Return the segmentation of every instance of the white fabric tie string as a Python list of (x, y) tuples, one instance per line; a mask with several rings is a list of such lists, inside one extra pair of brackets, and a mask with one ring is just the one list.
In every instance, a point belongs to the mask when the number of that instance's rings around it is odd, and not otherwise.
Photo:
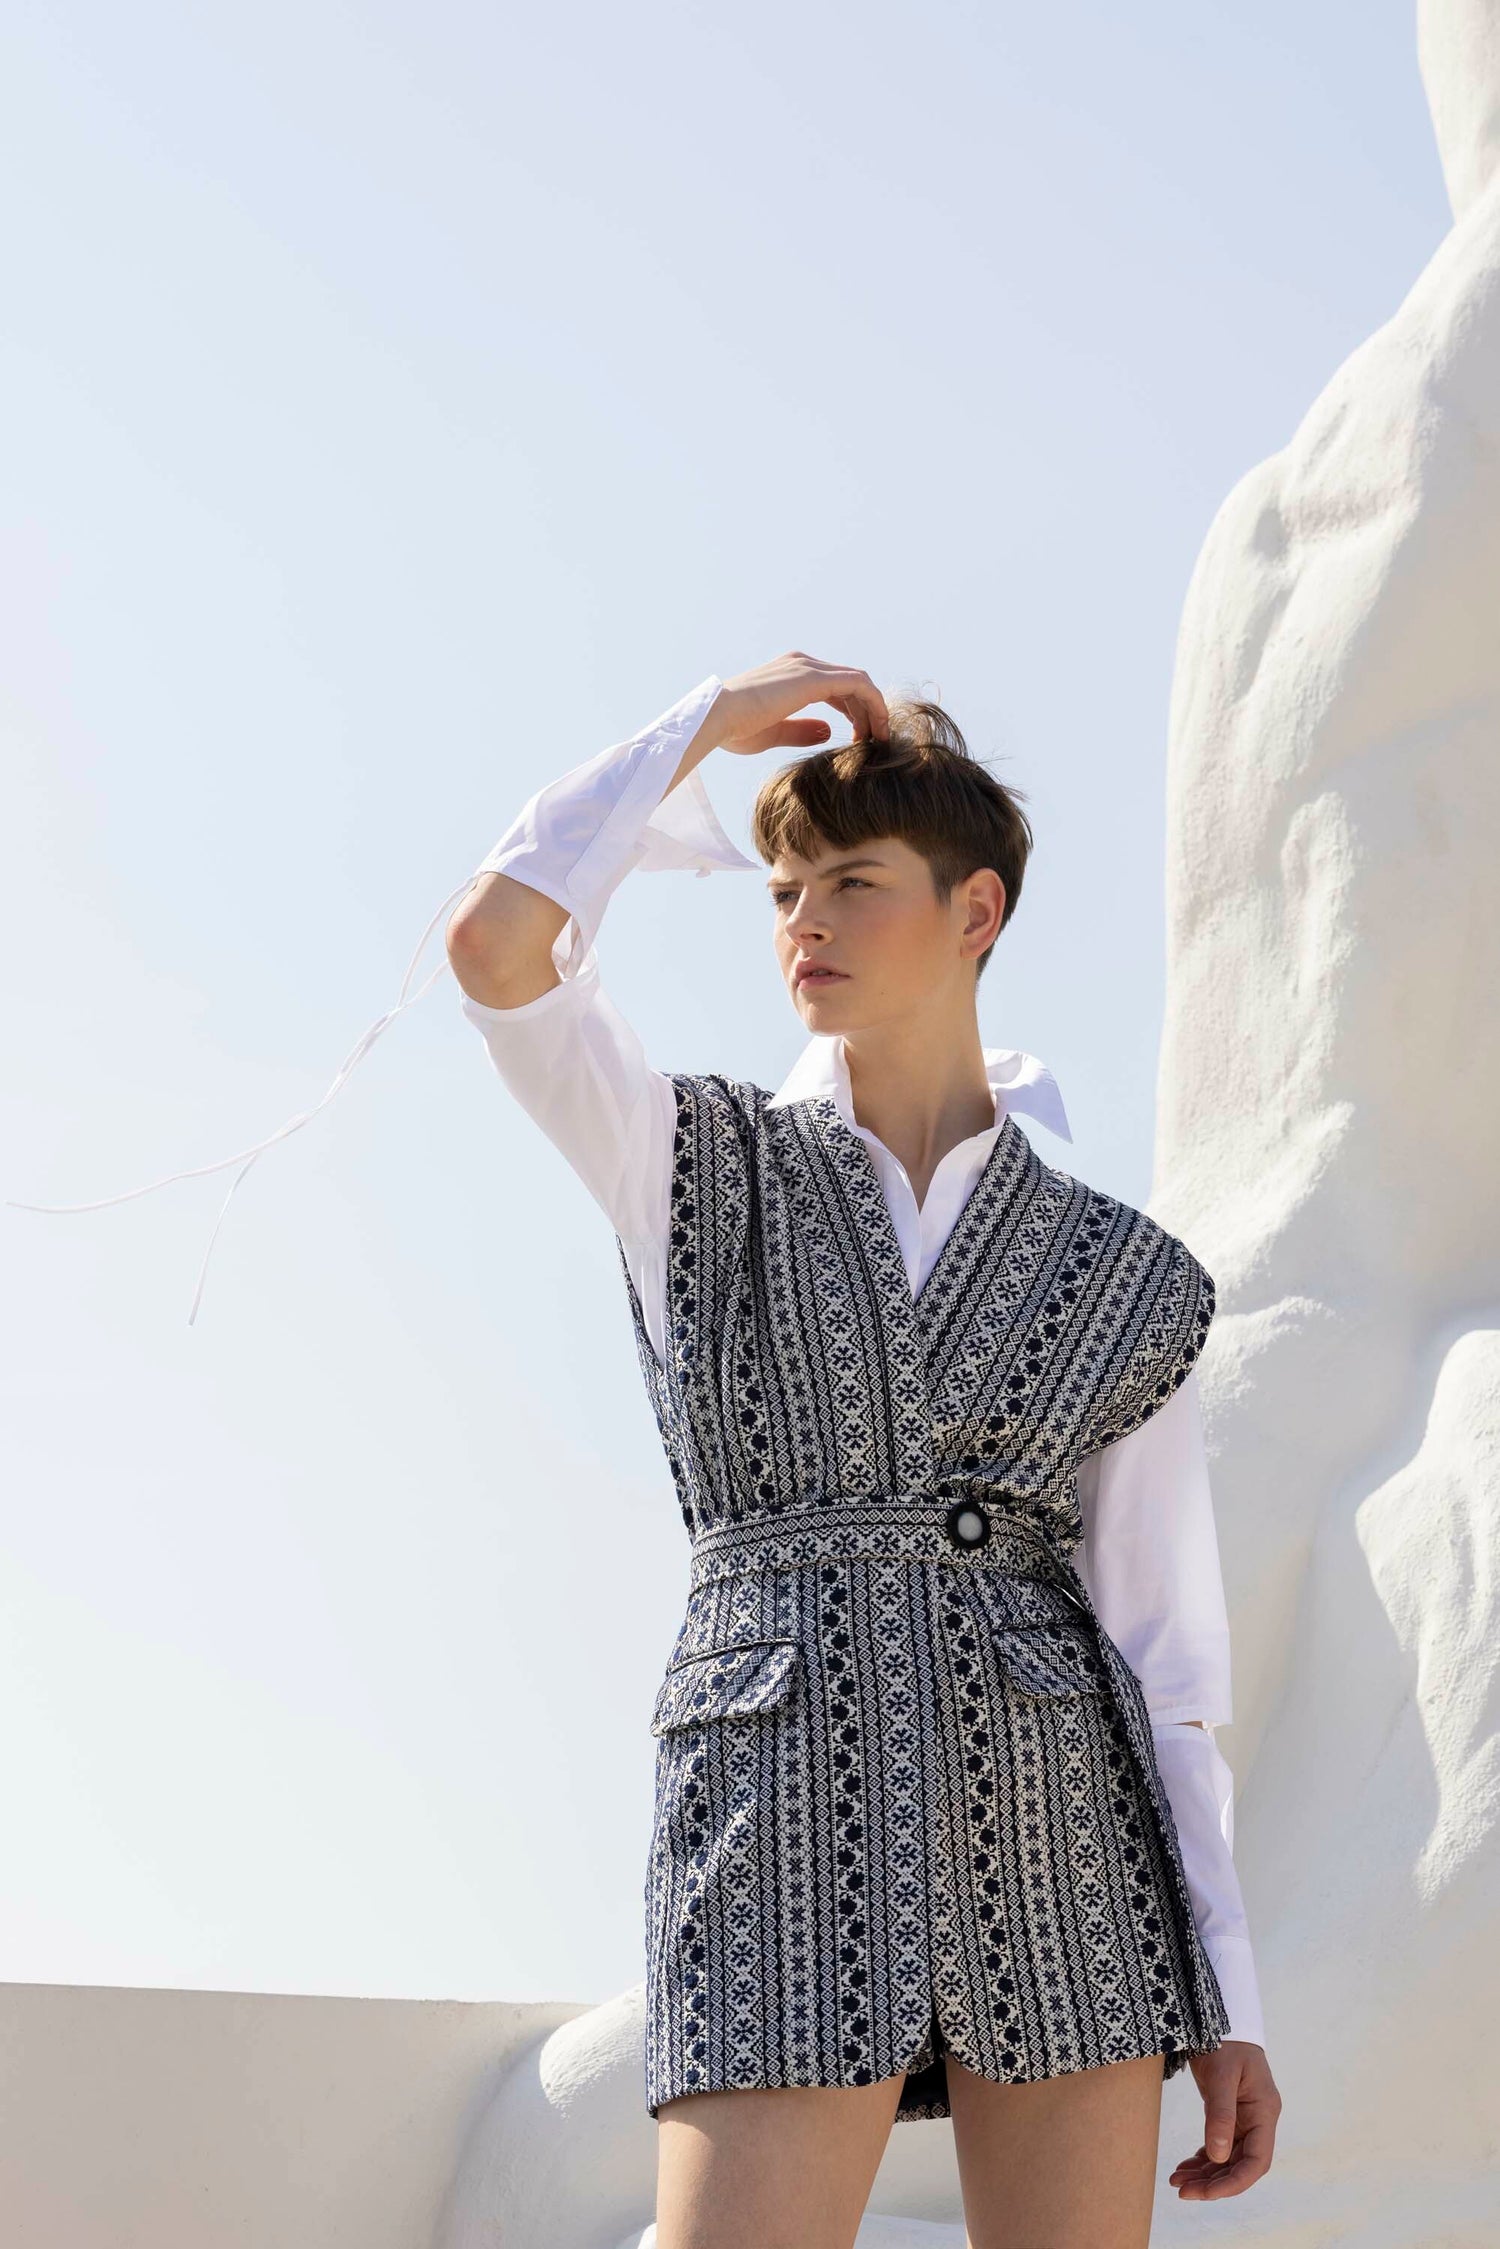
[[(552, 962), (563, 979), (579, 974), (592, 956), (593, 941), (605, 904), (628, 870), (754, 868), (760, 864), (735, 847), (716, 816), (698, 768), (660, 802), (687, 740), (695, 733), (721, 687), (712, 673), (651, 726), (536, 791), (492, 850), (433, 913), (411, 958), (396, 1003), (365, 1030), (319, 1101), (252, 1147), (209, 1164), (187, 1168), (121, 1194), (81, 1204), (47, 1205), (6, 1198), (7, 1207), (51, 1214), (88, 1213), (149, 1194), (166, 1185), (239, 1166), (209, 1237), (188, 1317), (193, 1325), (201, 1301), (211, 1254), (230, 1200), (264, 1150), (300, 1129), (333, 1099), (369, 1049), (399, 1013), (420, 999), (449, 965), (445, 959), (415, 992), (409, 988), (435, 925), (485, 874), (520, 867), (520, 879), (566, 906), (569, 917), (553, 942)], [(601, 819), (590, 795), (596, 789), (610, 808)]]
[(253, 1147), (206, 1165), (181, 1170), (124, 1193), (91, 1202), (65, 1205), (44, 1205), (7, 1198), (7, 1207), (53, 1214), (92, 1212), (145, 1195), (174, 1182), (206, 1175), (237, 1165), (241, 1166), (220, 1208), (204, 1254), (188, 1317), (189, 1325), (195, 1322), (215, 1241), (232, 1197), (254, 1164), (268, 1148), (297, 1131), (329, 1103), (386, 1028), (406, 1008), (415, 1003), (450, 966), (445, 958), (415, 992), (408, 989), (434, 927), (451, 906), (471, 889), (478, 876), (470, 875), (437, 908), (424, 930), (405, 973), (396, 1004), (367, 1027), (339, 1069), (324, 1095), (313, 1107), (293, 1117)]

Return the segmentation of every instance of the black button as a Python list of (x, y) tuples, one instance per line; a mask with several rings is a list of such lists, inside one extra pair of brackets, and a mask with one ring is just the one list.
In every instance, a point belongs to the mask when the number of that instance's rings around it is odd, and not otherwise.
[(978, 1503), (970, 1499), (959, 1499), (948, 1508), (945, 1521), (948, 1536), (955, 1545), (962, 1548), (980, 1547), (989, 1537), (991, 1530), (990, 1519)]

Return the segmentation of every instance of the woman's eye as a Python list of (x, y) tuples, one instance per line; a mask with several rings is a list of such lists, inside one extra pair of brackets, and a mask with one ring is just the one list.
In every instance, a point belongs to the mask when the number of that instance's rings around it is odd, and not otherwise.
[[(846, 876), (840, 879), (836, 887), (840, 889), (850, 884), (860, 887), (874, 887), (866, 879), (852, 876)], [(770, 894), (774, 905), (781, 906), (797, 895), (791, 891), (778, 891)]]

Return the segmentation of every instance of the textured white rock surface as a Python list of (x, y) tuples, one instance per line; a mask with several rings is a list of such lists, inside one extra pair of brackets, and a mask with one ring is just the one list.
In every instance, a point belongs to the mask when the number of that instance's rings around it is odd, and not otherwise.
[(1153, 1211), (1186, 1237), (1219, 1281), (1221, 1309), (1203, 1378), (1235, 1649), (1236, 1725), (1222, 1737), (1240, 1788), (1235, 1841), (1258, 1951), (1270, 2050), (1287, 2105), (1274, 2178), (1215, 2217), (1237, 2240), (1291, 2243), (1309, 2218), (1336, 2226), (1326, 2240), (1402, 2245), (1500, 2238), (1493, 2033), (1500, 1987), (1500, 1206), (1494, 1185), (1500, 1074), (1500, 926), (1494, 876), (1500, 833), (1500, 0), (1435, 0), (1421, 11), (1421, 54), (1456, 225), (1393, 318), (1339, 370), (1285, 450), (1242, 480), (1214, 522), (1192, 581), (1181, 630), (1169, 770), (1169, 980)]

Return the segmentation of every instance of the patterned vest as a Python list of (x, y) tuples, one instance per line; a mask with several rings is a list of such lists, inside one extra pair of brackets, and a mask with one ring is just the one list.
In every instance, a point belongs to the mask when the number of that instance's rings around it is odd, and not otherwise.
[(672, 1073), (677, 1099), (667, 1280), (667, 1358), (658, 1362), (628, 1267), (625, 1276), (642, 1370), (688, 1532), (860, 1494), (933, 1496), (980, 1485), (991, 1513), (1014, 1516), (1065, 1560), (1082, 1536), (1076, 1477), (1081, 1460), (1146, 1422), (1183, 1382), (1203, 1347), (1214, 1310), (1213, 1281), (1184, 1245), (1141, 1212), (1045, 1164), (1014, 1120), (1005, 1116), (982, 1172), (915, 1300), (871, 1153), (826, 1094), (772, 1107), (765, 1088), (713, 1074)]
[[(1203, 1348), (1215, 1306), (1212, 1280), (1183, 1244), (1143, 1214), (1043, 1163), (1012, 1118), (1004, 1118), (983, 1169), (915, 1300), (871, 1153), (827, 1093), (773, 1106), (765, 1089), (716, 1074), (672, 1073), (676, 1093), (665, 1361), (658, 1361), (620, 1243), (642, 1369), (693, 1548), (694, 1588), (735, 1568), (796, 1571), (828, 1554), (933, 1555), (935, 1501), (982, 1506), (1003, 1561), (1013, 1546), (1043, 1549), (1082, 1614), (1154, 1815), (1166, 1866), (1189, 2015), (1210, 2043), (1229, 2029), (1223, 1997), (1198, 1929), (1141, 1683), (1104, 1627), (1070, 1558), (1082, 1535), (1077, 1470), (1086, 1457), (1145, 1423), (1183, 1382)], [(668, 1671), (656, 1725), (677, 1723), (676, 1692), (693, 1693), (702, 1665)], [(1075, 1687), (1067, 1675), (1036, 1680), (1043, 1694)], [(779, 1673), (760, 1674), (766, 1693), (783, 1685)], [(1180, 2046), (1165, 2063), (1168, 2076), (1185, 2062)]]

